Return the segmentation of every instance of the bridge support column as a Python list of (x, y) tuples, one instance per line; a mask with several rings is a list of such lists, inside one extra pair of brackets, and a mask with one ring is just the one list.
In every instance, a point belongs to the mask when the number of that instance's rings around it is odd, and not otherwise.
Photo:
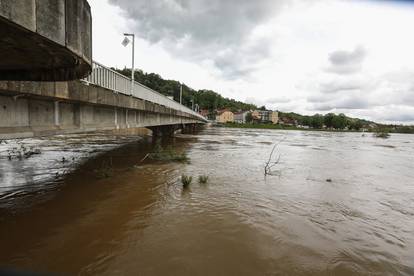
[(198, 124), (193, 123), (191, 124), (183, 124), (182, 129), (182, 133), (185, 134), (194, 134), (199, 131), (200, 131), (202, 127)]
[(54, 104), (54, 122), (56, 127), (59, 127), (60, 125), (60, 119), (59, 115), (60, 115), (59, 105), (59, 101), (55, 101)]
[(116, 106), (114, 109), (114, 119), (115, 129), (119, 129), (118, 120), (118, 116), (117, 111), (118, 113)]
[(179, 129), (179, 126), (177, 125), (167, 125), (163, 126), (159, 126), (149, 127), (152, 131), (153, 133), (153, 137), (173, 137), (175, 132), (175, 131)]

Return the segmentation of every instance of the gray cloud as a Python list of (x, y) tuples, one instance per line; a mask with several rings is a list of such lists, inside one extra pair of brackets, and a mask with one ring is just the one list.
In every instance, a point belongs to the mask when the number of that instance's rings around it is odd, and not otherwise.
[(317, 99), (312, 99), (315, 100), (311, 106), (311, 110), (324, 111), (330, 111), (336, 109), (350, 110), (359, 109), (365, 109), (370, 107), (370, 104), (368, 100), (362, 97), (348, 96), (329, 101), (326, 102), (322, 101), (318, 102)]
[(159, 0), (155, 1), (141, 0), (109, 0), (111, 4), (117, 5), (125, 12), (126, 16), (134, 22), (134, 28), (137, 35), (153, 43), (159, 43), (168, 51), (187, 60), (199, 62), (209, 59), (220, 70), (224, 77), (230, 79), (249, 74), (254, 69), (256, 64), (270, 55), (270, 44), (265, 40), (249, 43), (249, 37), (254, 29), (261, 24), (263, 24), (275, 14), (288, 0), (275, 1), (271, 0), (258, 0), (254, 1), (248, 0), (212, 0), (208, 1), (200, 0)]
[(266, 102), (270, 104), (283, 104), (290, 103), (292, 100), (286, 97), (282, 96), (280, 97), (274, 97), (267, 99), (267, 101)]
[(329, 93), (327, 94), (334, 93), (351, 91), (360, 90), (363, 86), (363, 85), (360, 81), (347, 79), (346, 81), (337, 81), (326, 83), (322, 83), (320, 86), (320, 91), (323, 93)]
[(367, 52), (365, 48), (361, 46), (357, 46), (354, 50), (350, 51), (339, 50), (334, 52), (330, 53), (328, 58), (330, 63), (329, 67), (326, 70), (327, 72), (339, 74), (352, 74), (360, 71), (362, 67), (362, 64), (367, 55)]

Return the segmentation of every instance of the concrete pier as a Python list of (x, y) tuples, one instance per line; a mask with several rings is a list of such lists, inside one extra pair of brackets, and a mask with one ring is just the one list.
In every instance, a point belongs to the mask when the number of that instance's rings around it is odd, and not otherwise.
[(0, 80), (62, 81), (80, 79), (89, 75), (92, 69), (92, 22), (90, 6), (86, 0), (0, 0), (0, 51), (1, 55), (0, 68)]

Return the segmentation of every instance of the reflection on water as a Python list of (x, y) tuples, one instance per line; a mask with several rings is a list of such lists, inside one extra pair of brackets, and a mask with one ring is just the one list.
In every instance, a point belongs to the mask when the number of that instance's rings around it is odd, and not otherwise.
[[(155, 146), (149, 141), (132, 137), (76, 136), (21, 141), (39, 146), (42, 153), (24, 160), (8, 160), (4, 154), (11, 145), (0, 145), (1, 186), (0, 195), (0, 265), (28, 270), (75, 274), (168, 275), (414, 275), (414, 135), (393, 135), (390, 139), (384, 140), (353, 133), (334, 133), (210, 128), (195, 136), (180, 136), (173, 140), (164, 142), (187, 152), (191, 164), (145, 161), (139, 162)], [(278, 176), (263, 177), (263, 167), (274, 143), (283, 140), (277, 149), (282, 158), (277, 166)], [(114, 170), (109, 178), (97, 178), (97, 173), (110, 160)], [(179, 179), (182, 173), (194, 176), (190, 189), (183, 190)], [(209, 183), (204, 185), (197, 184), (197, 176), (209, 174)]]

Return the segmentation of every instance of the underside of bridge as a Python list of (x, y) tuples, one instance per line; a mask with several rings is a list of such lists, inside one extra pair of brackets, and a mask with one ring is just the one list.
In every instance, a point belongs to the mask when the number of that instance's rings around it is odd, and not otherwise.
[(196, 129), (195, 125), (201, 125), (205, 123), (199, 117), (136, 98), (121, 94), (117, 94), (112, 91), (101, 87), (85, 84), (79, 81), (63, 82), (28, 82), (2, 81), (0, 85), (0, 139), (8, 139), (32, 137), (62, 134), (140, 128), (145, 127), (151, 129), (156, 136), (171, 136), (178, 128), (188, 132)]
[(91, 72), (92, 56), (92, 21), (90, 7), (86, 0), (0, 0), (0, 80), (61, 81), (85, 78)]

